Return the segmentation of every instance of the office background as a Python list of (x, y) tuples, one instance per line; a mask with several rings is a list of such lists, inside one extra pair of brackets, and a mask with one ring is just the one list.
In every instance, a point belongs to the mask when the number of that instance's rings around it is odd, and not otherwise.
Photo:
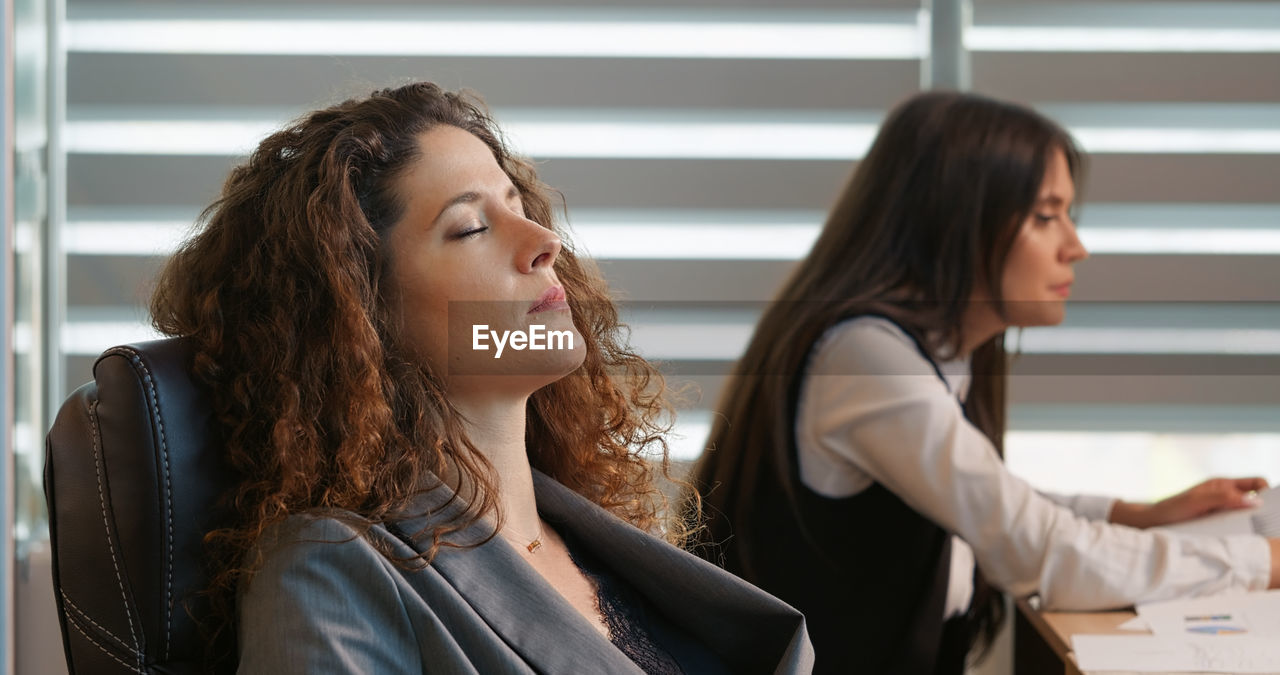
[[(760, 308), (811, 243), (832, 200), (890, 106), (923, 87), (956, 86), (1033, 105), (1068, 126), (1091, 156), (1079, 231), (1094, 257), (1082, 265), (1065, 325), (1010, 336), (1022, 350), (1014, 368), (1008, 464), (1040, 487), (1154, 499), (1213, 473), (1256, 474), (1280, 480), (1280, 2), (1141, 2), (845, 0), (559, 0), (547, 3), (507, 0), (445, 5), (420, 1), (6, 0), (5, 26), (4, 301), (3, 417), (4, 607), (0, 645), (5, 672), (56, 673), (63, 668), (51, 597), (40, 472), (44, 431), (63, 397), (89, 378), (94, 356), (113, 344), (152, 337), (144, 310), (150, 277), (217, 192), (228, 169), (267, 132), (306, 110), (417, 78), (481, 93), (518, 148), (540, 161), (542, 179), (563, 191), (573, 240), (596, 258), (622, 300), (640, 352), (662, 361), (674, 384), (695, 384), (677, 422), (676, 455), (691, 460), (699, 451), (725, 374), (744, 345)], [(1008, 672), (999, 657), (987, 671)]]

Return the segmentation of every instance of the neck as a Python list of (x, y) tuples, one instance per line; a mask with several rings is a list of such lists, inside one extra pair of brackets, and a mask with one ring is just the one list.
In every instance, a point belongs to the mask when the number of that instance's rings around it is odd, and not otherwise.
[(480, 398), (454, 395), (454, 406), (465, 417), (467, 434), (472, 443), (493, 467), (497, 484), (498, 503), (503, 515), (503, 531), (518, 539), (535, 537), (540, 529), (530, 466), (525, 443), (527, 396)]
[(1008, 326), (996, 311), (992, 302), (988, 300), (975, 298), (962, 318), (960, 347), (958, 357), (967, 357), (980, 346), (994, 337), (1005, 331)]

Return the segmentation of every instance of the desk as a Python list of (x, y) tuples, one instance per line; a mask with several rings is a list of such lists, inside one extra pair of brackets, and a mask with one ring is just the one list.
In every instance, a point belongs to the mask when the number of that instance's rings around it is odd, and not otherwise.
[(1014, 675), (1036, 675), (1043, 674), (1083, 675), (1076, 665), (1070, 646), (1070, 636), (1077, 633), (1098, 634), (1123, 634), (1134, 635), (1133, 631), (1120, 630), (1118, 626), (1136, 615), (1133, 611), (1083, 612), (1041, 612), (1031, 606), (1026, 598), (1015, 601), (1014, 636)]
[[(1135, 612), (1127, 610), (1099, 612), (1042, 612), (1036, 609), (1025, 598), (1015, 601), (1014, 634), (1014, 675), (1038, 675), (1043, 674), (1090, 675), (1078, 669), (1069, 643), (1072, 634), (1106, 634), (1139, 635), (1145, 632), (1120, 630), (1118, 626), (1136, 616)], [(1129, 672), (1107, 671), (1107, 675), (1125, 675)], [(1198, 675), (1181, 671), (1181, 675)], [(1151, 675), (1146, 673), (1133, 675)]]

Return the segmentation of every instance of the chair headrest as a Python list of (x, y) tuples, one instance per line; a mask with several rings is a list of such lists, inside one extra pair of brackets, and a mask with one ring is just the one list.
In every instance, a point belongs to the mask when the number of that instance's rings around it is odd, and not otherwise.
[(196, 620), (208, 611), (199, 594), (208, 581), (203, 535), (224, 519), (217, 500), (236, 480), (221, 459), (221, 438), (206, 394), (190, 375), (192, 349), (188, 339), (175, 338), (121, 346), (106, 351), (94, 364), (94, 381), (79, 388), (64, 402), (48, 435), (45, 475), (54, 568), (54, 582), (69, 667), (72, 672), (200, 672), (207, 652)]

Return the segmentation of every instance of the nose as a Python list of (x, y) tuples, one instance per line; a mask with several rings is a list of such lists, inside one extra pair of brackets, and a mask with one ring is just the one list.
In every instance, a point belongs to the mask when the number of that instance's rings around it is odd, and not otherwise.
[(1065, 263), (1075, 263), (1086, 259), (1090, 256), (1079, 237), (1076, 225), (1074, 221), (1067, 221), (1066, 233), (1066, 237), (1060, 250), (1059, 256), (1061, 261)]
[(530, 273), (544, 267), (552, 267), (562, 247), (561, 238), (552, 230), (528, 219), (524, 219), (522, 228), (525, 232), (525, 244), (519, 252), (517, 263), (522, 273)]

